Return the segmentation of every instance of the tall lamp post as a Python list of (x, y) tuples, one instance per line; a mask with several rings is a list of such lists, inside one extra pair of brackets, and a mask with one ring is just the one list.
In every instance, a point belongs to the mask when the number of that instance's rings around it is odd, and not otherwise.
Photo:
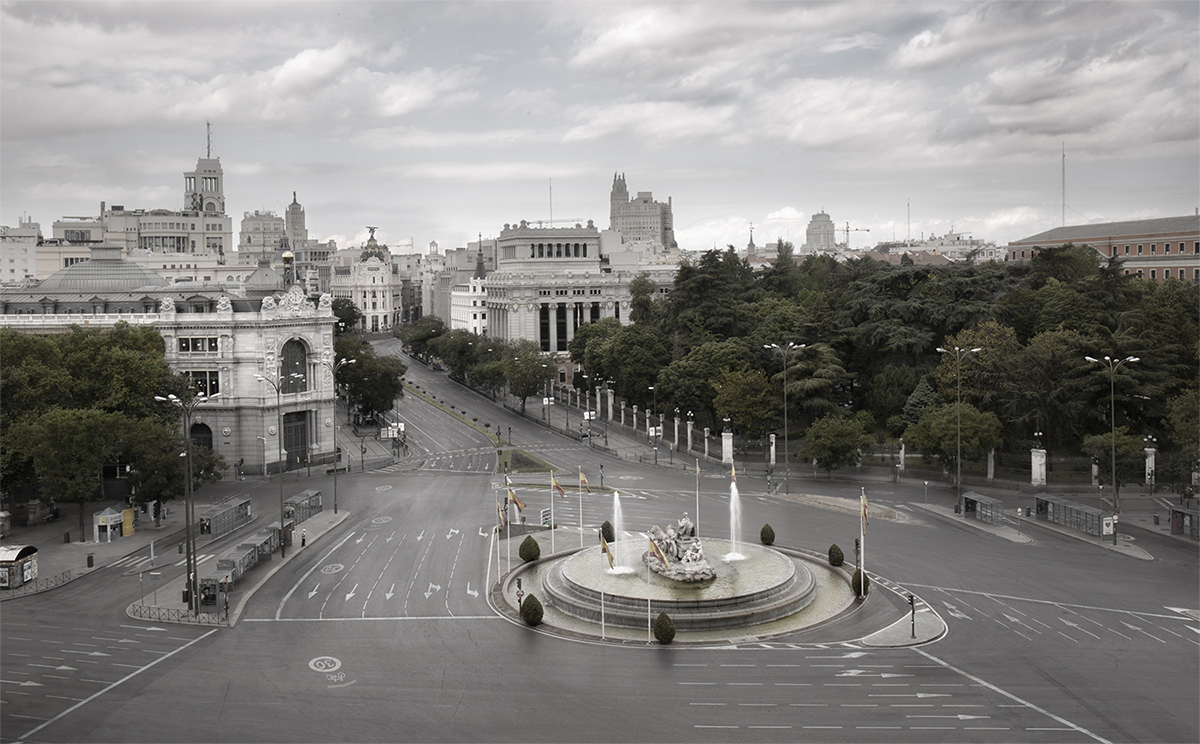
[[(1140, 357), (1130, 356), (1118, 360), (1106, 355), (1102, 360), (1089, 356), (1085, 356), (1085, 360), (1091, 363), (1103, 364), (1108, 368), (1110, 382), (1110, 461), (1113, 492), (1113, 508), (1114, 516), (1119, 515), (1119, 483), (1117, 477), (1115, 463), (1115, 371), (1123, 365), (1140, 361)], [(1113, 543), (1117, 544), (1116, 520), (1114, 518), (1113, 531)]]
[[(333, 472), (333, 497), (334, 515), (338, 513), (337, 481), (338, 465), (338, 456), (340, 452), (337, 439), (337, 431), (341, 427), (334, 425), (334, 434), (335, 456)], [(330, 372), (333, 381), (335, 392), (335, 402), (336, 400), (336, 375), (339, 370), (346, 365), (355, 363), (357, 359), (346, 359), (344, 358), (333, 363), (327, 362), (322, 363)], [(349, 409), (348, 392), (347, 394), (347, 409)], [(336, 420), (336, 402), (334, 419)]]
[(957, 472), (956, 477), (957, 503), (959, 514), (964, 514), (961, 481), (961, 363), (965, 354), (981, 352), (981, 347), (966, 349), (955, 346), (950, 349), (937, 347), (937, 351), (941, 353), (953, 353), (956, 365), (957, 395), (956, 411), (957, 415), (957, 442), (956, 465)]
[(254, 379), (266, 384), (275, 391), (277, 400), (277, 455), (280, 468), (279, 479), (280, 529), (280, 555), (281, 559), (285, 557), (285, 533), (284, 498), (283, 482), (285, 469), (284, 465), (282, 441), (283, 437), (281, 395), (283, 385), (290, 381), (304, 378), (300, 373), (281, 374), (281, 370), (274, 379), (256, 375)]
[[(654, 430), (655, 436), (652, 440), (654, 449), (655, 463), (657, 466), (658, 456), (658, 446), (660, 442), (659, 431), (656, 423)], [(661, 423), (661, 417), (658, 417), (657, 408), (657, 394), (655, 386), (649, 386), (648, 390), (652, 392), (653, 396), (653, 408), (652, 413)]]
[(195, 615), (199, 614), (198, 582), (196, 554), (195, 514), (193, 488), (190, 429), (193, 413), (199, 405), (220, 396), (220, 392), (211, 396), (198, 393), (185, 400), (171, 394), (166, 397), (154, 396), (154, 400), (161, 402), (169, 402), (181, 409), (183, 415), (185, 450), (183, 454), (186, 461), (186, 470), (184, 482), (185, 498), (185, 531), (187, 587), (188, 593), (188, 607)]
[(784, 433), (785, 443), (784, 447), (785, 469), (785, 494), (790, 493), (790, 471), (788, 417), (787, 394), (786, 382), (789, 356), (791, 352), (806, 348), (807, 344), (797, 344), (790, 342), (782, 348), (777, 344), (764, 344), (764, 348), (775, 349), (781, 353), (783, 360), (784, 423)]

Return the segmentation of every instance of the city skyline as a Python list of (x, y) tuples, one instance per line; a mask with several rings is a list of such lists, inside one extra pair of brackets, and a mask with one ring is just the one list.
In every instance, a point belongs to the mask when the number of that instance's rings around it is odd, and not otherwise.
[(684, 251), (747, 244), (751, 224), (758, 246), (783, 238), (800, 246), (811, 215), (825, 210), (855, 248), (953, 230), (1002, 244), (1060, 225), (1192, 214), (1200, 201), (1200, 6), (1189, 2), (896, 4), (734, 3), (305, 3), (123, 4), (13, 2), (0, 8), (2, 223), (27, 215), (48, 234), (55, 219), (98, 214), (100, 201), (132, 208), (181, 210), (184, 173), (206, 154), (206, 121), (212, 124), (212, 156), (222, 158), (228, 212), (236, 230), (243, 213), (266, 209), (282, 215), (294, 192), (306, 211), (311, 238), (356, 247), (376, 224), (379, 241), (423, 252), (432, 240), (445, 249), (498, 235), (505, 222), (590, 219), (605, 229), (613, 173), (625, 173), (630, 190), (673, 201), (676, 237)]

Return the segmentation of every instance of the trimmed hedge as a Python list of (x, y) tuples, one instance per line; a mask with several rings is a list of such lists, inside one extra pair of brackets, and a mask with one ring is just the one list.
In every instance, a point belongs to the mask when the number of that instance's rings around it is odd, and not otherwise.
[(768, 524), (764, 524), (760, 531), (760, 540), (763, 545), (768, 546), (774, 545), (775, 535), (773, 528)]
[(844, 562), (844, 555), (842, 549), (836, 544), (832, 544), (828, 551), (828, 559), (831, 566), (841, 566)]
[(653, 624), (653, 633), (656, 639), (663, 645), (670, 644), (673, 640), (676, 633), (676, 629), (673, 620), (664, 612), (660, 612)]
[(869, 576), (863, 574), (862, 569), (856, 569), (852, 579), (852, 588), (856, 596), (862, 597), (865, 592), (869, 590), (870, 580)]
[(606, 520), (602, 524), (600, 528), (605, 540), (610, 543), (615, 542), (615, 532), (614, 528), (610, 522)]
[(543, 607), (538, 599), (532, 593), (521, 602), (520, 613), (523, 621), (530, 626), (536, 626), (541, 623), (544, 613)]
[(519, 547), (519, 556), (523, 561), (528, 562), (537, 561), (540, 557), (540, 546), (536, 540), (532, 535), (527, 535)]

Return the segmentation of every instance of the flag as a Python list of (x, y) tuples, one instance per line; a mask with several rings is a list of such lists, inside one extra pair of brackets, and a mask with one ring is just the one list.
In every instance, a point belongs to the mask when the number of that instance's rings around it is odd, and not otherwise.
[(558, 491), (560, 497), (565, 498), (565, 491), (557, 481), (555, 476), (552, 473), (552, 487)]
[(864, 530), (868, 522), (868, 504), (865, 495), (865, 488), (863, 488), (861, 498), (861, 517), (862, 523)]
[(517, 508), (519, 512), (523, 510), (526, 505), (523, 501), (519, 499), (514, 490), (509, 489), (509, 499)]
[(600, 531), (600, 540), (603, 554), (607, 556), (610, 568), (615, 568), (612, 551), (607, 541), (604, 536), (603, 531)]
[(580, 476), (580, 486), (590, 493), (590, 487), (587, 480), (585, 475), (580, 470), (579, 478)]
[(505, 509), (500, 503), (499, 499), (497, 497), (497, 510), (499, 522), (499, 527), (504, 527), (506, 523), (505, 514)]
[(650, 555), (658, 559), (666, 568), (670, 565), (665, 555), (659, 546), (658, 546), (651, 537), (649, 551)]
[(731, 478), (732, 482), (736, 483), (736, 470), (735, 465), (731, 464)]

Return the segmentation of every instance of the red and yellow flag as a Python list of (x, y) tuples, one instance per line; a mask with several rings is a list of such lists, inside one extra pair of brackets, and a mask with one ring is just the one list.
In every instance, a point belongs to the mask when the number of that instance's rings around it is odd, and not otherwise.
[(650, 545), (649, 551), (651, 556), (652, 556), (659, 560), (665, 567), (669, 567), (669, 561), (659, 546), (655, 543), (652, 537), (649, 541)]
[(603, 531), (600, 531), (600, 540), (603, 554), (607, 557), (610, 567), (611, 568), (615, 568), (613, 555), (609, 544), (604, 536)]
[(861, 519), (864, 530), (868, 523), (868, 504), (865, 495), (865, 488), (863, 488), (861, 498)]
[(558, 482), (555, 476), (552, 473), (552, 487), (557, 490), (560, 497), (565, 498), (565, 491)]
[(736, 470), (735, 465), (731, 464), (731, 478), (732, 482), (736, 483)]
[(510, 488), (508, 492), (510, 501), (516, 506), (519, 512), (523, 510), (526, 505), (523, 501), (519, 499), (514, 490)]
[(580, 487), (586, 489), (587, 492), (590, 493), (590, 487), (587, 480), (585, 476), (580, 469), (579, 477), (580, 481)]

